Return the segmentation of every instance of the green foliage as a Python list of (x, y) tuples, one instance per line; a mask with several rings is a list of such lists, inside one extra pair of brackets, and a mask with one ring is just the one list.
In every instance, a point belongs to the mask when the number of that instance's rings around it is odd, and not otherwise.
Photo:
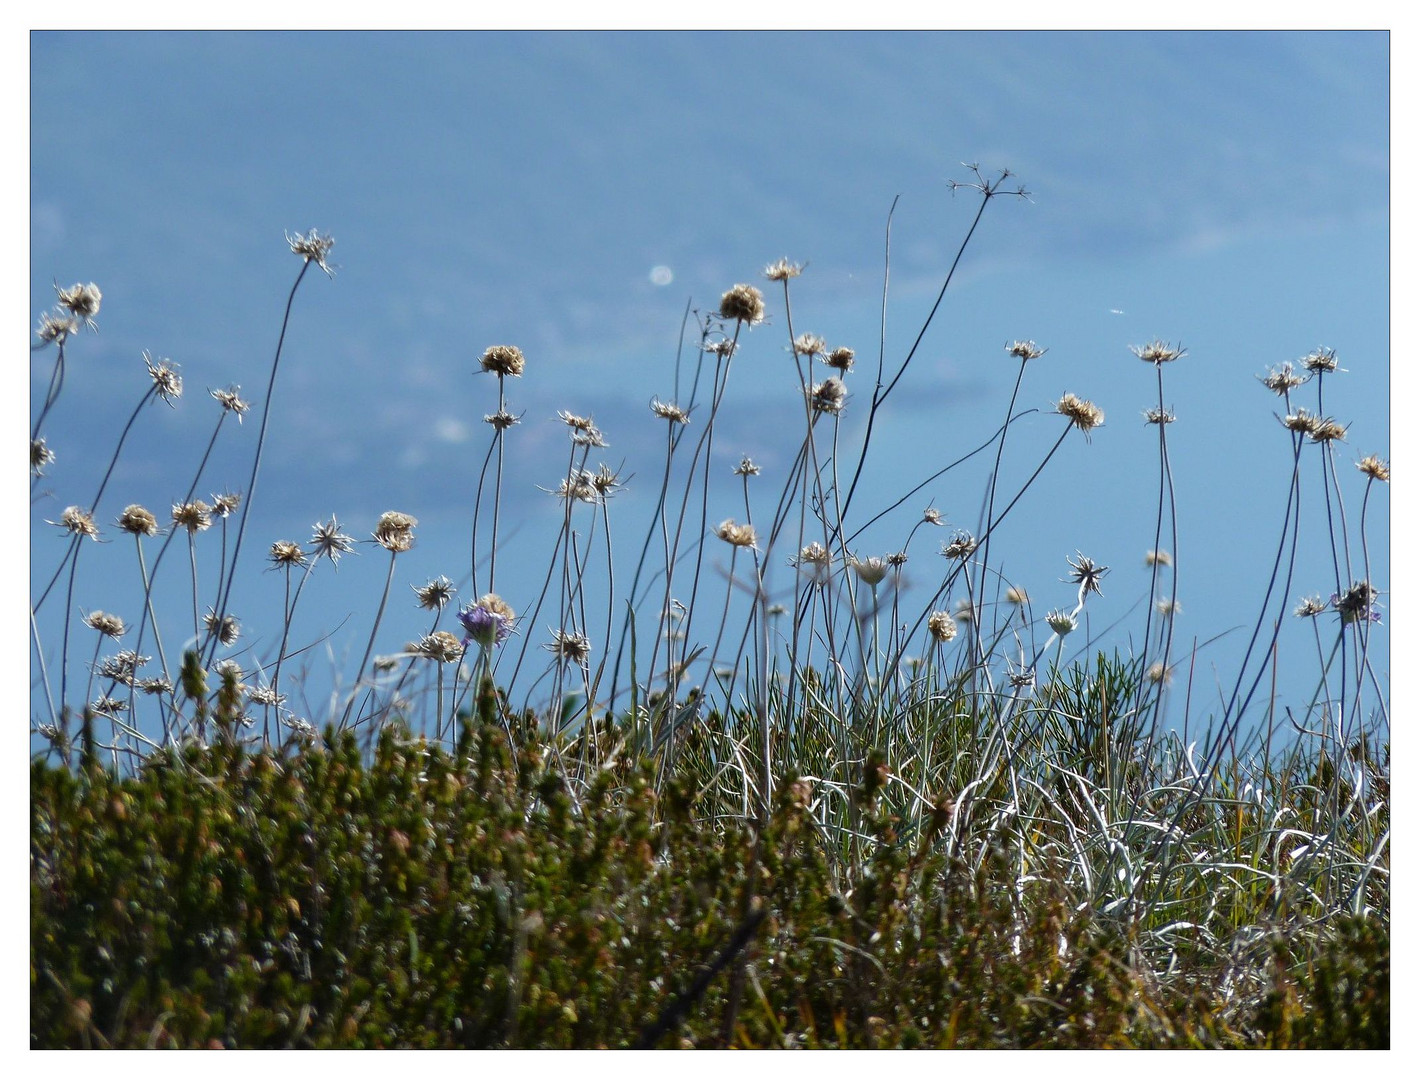
[(1234, 966), (1181, 954), (1166, 980), (1142, 950), (1139, 926), (1077, 902), (1064, 877), (1019, 874), (1018, 854), (1002, 839), (966, 854), (952, 833), (953, 805), (941, 799), (917, 827), (894, 811), (891, 762), (878, 753), (860, 761), (849, 798), (860, 857), (846, 863), (824, 838), (815, 783), (784, 775), (766, 826), (722, 811), (692, 770), (672, 770), (659, 789), (652, 764), (631, 759), (604, 733), (595, 769), (569, 775), (554, 744), (512, 746), (494, 712), (488, 685), (454, 755), (392, 726), (366, 756), (347, 732), (288, 756), (227, 744), (155, 753), (130, 777), (90, 767), (78, 774), (36, 763), (31, 774), (31, 1038), (33, 1047), (615, 1047), (631, 1045), (781, 1047), (1385, 1046), (1388, 1042), (1389, 933), (1377, 917), (1344, 919), (1315, 941), (1276, 936), (1265, 959), (1268, 985), (1240, 986)]

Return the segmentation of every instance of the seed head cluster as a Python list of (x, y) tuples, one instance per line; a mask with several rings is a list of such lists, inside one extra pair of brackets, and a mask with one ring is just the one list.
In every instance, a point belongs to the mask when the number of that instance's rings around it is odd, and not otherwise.
[(719, 315), (722, 319), (733, 320), (745, 325), (753, 326), (763, 321), (765, 313), (765, 308), (762, 293), (756, 287), (746, 284), (737, 284), (723, 294), (719, 306)]
[(522, 377), (525, 365), (524, 353), (518, 347), (510, 345), (496, 345), (486, 348), (480, 359), (481, 370), (509, 377)]

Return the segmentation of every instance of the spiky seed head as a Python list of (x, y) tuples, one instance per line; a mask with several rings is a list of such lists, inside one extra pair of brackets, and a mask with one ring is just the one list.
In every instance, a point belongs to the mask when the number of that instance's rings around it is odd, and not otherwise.
[(949, 559), (967, 559), (977, 549), (977, 541), (969, 532), (959, 531), (954, 536), (953, 540), (943, 546), (940, 554)]
[(268, 686), (247, 686), (246, 691), (248, 700), (255, 704), (269, 707), (273, 706), (278, 707), (286, 702), (286, 696), (278, 693), (275, 688)]
[(939, 643), (946, 643), (954, 639), (957, 634), (957, 624), (951, 613), (944, 611), (934, 611), (929, 616), (927, 625), (929, 633), (934, 640)]
[(101, 635), (115, 640), (122, 637), (126, 633), (127, 628), (122, 618), (116, 615), (97, 610), (83, 617), (84, 623)]
[(273, 566), (278, 568), (282, 567), (287, 568), (302, 566), (306, 561), (306, 554), (303, 548), (295, 542), (287, 540), (280, 540), (271, 545), (269, 553), (269, 559)]
[(1170, 410), (1166, 408), (1162, 409), (1155, 407), (1145, 410), (1144, 415), (1147, 424), (1163, 425), (1176, 422), (1176, 415)]
[(1017, 340), (1004, 345), (1008, 354), (1023, 361), (1027, 361), (1039, 358), (1048, 350), (1038, 347), (1033, 340)]
[(738, 524), (732, 519), (726, 519), (717, 528), (716, 535), (722, 540), (734, 547), (738, 548), (742, 547), (753, 548), (758, 540), (753, 526), (749, 524)]
[(154, 536), (158, 534), (159, 528), (156, 516), (139, 504), (129, 504), (115, 522), (120, 530), (136, 536)]
[(653, 398), (650, 405), (653, 414), (672, 423), (684, 424), (688, 423), (688, 414), (673, 402), (663, 402), (658, 398)]
[(735, 320), (742, 324), (752, 326), (761, 322), (764, 318), (765, 310), (762, 293), (756, 287), (746, 284), (737, 284), (722, 295), (718, 313), (722, 319)]
[(501, 432), (520, 422), (522, 416), (515, 416), (504, 409), (496, 413), (484, 415), (483, 421), (493, 426), (495, 430)]
[(1067, 612), (1060, 610), (1053, 610), (1046, 615), (1046, 622), (1050, 629), (1060, 637), (1064, 637), (1075, 630), (1078, 624), (1074, 616)]
[(1165, 618), (1172, 618), (1182, 613), (1182, 605), (1176, 600), (1169, 598), (1162, 598), (1156, 601), (1155, 608), (1160, 615)]
[(827, 350), (827, 343), (822, 337), (809, 333), (802, 333), (792, 343), (793, 352), (797, 355), (812, 357), (826, 356)]
[(798, 276), (802, 273), (803, 264), (792, 263), (786, 258), (782, 258), (766, 267), (763, 273), (768, 280), (782, 282)]
[(233, 385), (225, 389), (215, 389), (209, 391), (210, 395), (222, 405), (223, 411), (234, 414), (240, 424), (243, 415), (250, 409), (250, 403), (240, 397), (240, 386)]
[(900, 551), (886, 555), (886, 560), (891, 567), (895, 569), (900, 569), (908, 560), (908, 554), (904, 551)]
[(139, 691), (149, 695), (170, 694), (173, 689), (173, 684), (168, 678), (162, 677), (140, 679), (136, 684)]
[(1315, 373), (1326, 373), (1338, 370), (1335, 350), (1319, 346), (1300, 361), (1303, 366), (1308, 370)]
[(1298, 407), (1295, 413), (1286, 416), (1281, 419), (1283, 426), (1296, 434), (1309, 435), (1320, 429), (1323, 419), (1310, 413), (1303, 407)]
[(1157, 565), (1167, 567), (1172, 566), (1172, 557), (1168, 551), (1163, 549), (1146, 551), (1144, 559), (1145, 565), (1151, 567)]
[(1029, 603), (1029, 597), (1027, 592), (1023, 587), (1017, 586), (1009, 586), (1005, 593), (1005, 599), (1007, 603), (1017, 606), (1022, 606)]
[(701, 348), (703, 352), (713, 355), (726, 360), (731, 359), (737, 350), (737, 344), (733, 339), (721, 337), (715, 340), (706, 342)]
[(828, 353), (824, 360), (828, 366), (837, 370), (845, 375), (853, 369), (856, 354), (853, 349), (845, 346), (840, 346)]
[(1156, 684), (1169, 684), (1172, 680), (1172, 669), (1160, 662), (1156, 662), (1149, 667), (1146, 673), (1149, 682)]
[(421, 609), (441, 611), (452, 599), (457, 590), (453, 582), (443, 575), (431, 580), (425, 586), (410, 586), (415, 592)]
[(201, 499), (172, 505), (172, 520), (176, 525), (186, 529), (191, 534), (208, 529), (211, 525), (211, 507)]
[(578, 631), (568, 631), (559, 629), (552, 631), (553, 636), (551, 641), (544, 644), (544, 648), (551, 652), (559, 663), (585, 667), (589, 661), (591, 646), (588, 636)]
[(585, 470), (574, 470), (573, 475), (560, 480), (558, 486), (552, 493), (557, 497), (564, 500), (572, 500), (595, 505), (599, 498), (598, 491), (591, 481), (592, 474)]
[(224, 519), (228, 518), (241, 506), (242, 496), (238, 493), (230, 493), (213, 494), (212, 512), (218, 517)]
[(328, 276), (333, 276), (334, 270), (326, 261), (335, 241), (328, 235), (323, 235), (313, 228), (304, 236), (298, 231), (294, 235), (287, 233), (286, 238), (292, 253), (304, 259), (307, 263), (314, 262)]
[(102, 294), (98, 286), (91, 282), (87, 284), (77, 283), (66, 289), (57, 287), (58, 305), (72, 314), (75, 318), (80, 319), (92, 329), (94, 325), (94, 318), (100, 310)]
[(355, 542), (354, 538), (341, 533), (337, 519), (333, 514), (329, 522), (313, 524), (313, 532), (310, 543), (313, 547), (313, 558), (327, 557), (337, 568), (340, 557), (353, 551)]
[(733, 474), (745, 477), (759, 475), (761, 468), (747, 455), (742, 455), (740, 462), (733, 470)]
[(1390, 468), (1388, 463), (1374, 455), (1370, 455), (1358, 462), (1356, 467), (1371, 479), (1386, 483), (1390, 482)]
[(832, 415), (840, 414), (846, 401), (846, 389), (842, 380), (836, 377), (831, 377), (821, 383), (812, 385), (807, 392), (814, 412)]
[(458, 637), (448, 631), (437, 630), (423, 636), (418, 642), (406, 644), (404, 652), (408, 655), (441, 663), (453, 663), (461, 660), (465, 652), (464, 646)]
[(394, 553), (406, 552), (412, 548), (414, 541), (413, 530), (418, 524), (418, 520), (410, 515), (395, 511), (389, 511), (382, 514), (372, 535), (375, 541), (381, 546)]
[(944, 526), (944, 522), (940, 511), (934, 507), (928, 507), (923, 512), (922, 521), (927, 524), (935, 526)]
[(1313, 442), (1322, 443), (1329, 443), (1333, 441), (1344, 441), (1347, 427), (1331, 418), (1324, 418), (1318, 420), (1307, 434)]
[(1309, 596), (1303, 598), (1293, 612), (1294, 616), (1301, 618), (1313, 618), (1327, 611), (1327, 606), (1320, 596)]
[(41, 345), (47, 345), (51, 343), (63, 343), (71, 336), (79, 331), (79, 322), (63, 312), (56, 311), (43, 313), (40, 317), (36, 335)]
[(1340, 615), (1342, 622), (1346, 624), (1362, 621), (1380, 622), (1380, 613), (1374, 604), (1380, 593), (1367, 581), (1363, 580), (1355, 583), (1343, 593), (1331, 596), (1331, 604)]
[(826, 567), (830, 564), (831, 558), (830, 553), (821, 543), (814, 541), (803, 547), (798, 556), (793, 562), (797, 565), (810, 565)]
[(125, 650), (105, 658), (100, 664), (96, 673), (101, 679), (109, 679), (127, 686), (136, 686), (136, 670), (150, 661), (152, 657), (139, 655), (131, 650)]
[(240, 638), (241, 630), (239, 621), (234, 615), (226, 614), (219, 618), (214, 610), (208, 608), (203, 617), (204, 625), (209, 635), (213, 637), (224, 647), (230, 647)]
[(58, 522), (49, 522), (61, 526), (70, 534), (76, 536), (84, 536), (97, 541), (99, 537), (99, 531), (91, 514), (86, 510), (78, 506), (69, 506), (62, 513)]
[(1074, 559), (1067, 558), (1067, 563), (1071, 568), (1071, 572), (1067, 580), (1080, 586), (1080, 594), (1082, 598), (1091, 591), (1101, 595), (1100, 581), (1109, 568), (1097, 565), (1093, 560), (1077, 551)]
[(55, 454), (47, 447), (46, 440), (42, 437), (31, 439), (29, 463), (32, 476), (39, 477), (43, 475), (43, 469), (55, 461)]
[(154, 360), (150, 353), (144, 350), (143, 357), (149, 377), (152, 379), (157, 395), (168, 404), (181, 397), (183, 388), (183, 383), (176, 366), (172, 361), (165, 359)]
[(479, 359), (481, 370), (494, 373), (500, 376), (521, 377), (525, 367), (525, 358), (520, 348), (510, 345), (495, 345), (487, 348)]
[(1129, 346), (1132, 353), (1142, 361), (1160, 364), (1174, 361), (1187, 354), (1185, 348), (1173, 346), (1159, 339), (1155, 339), (1142, 346)]
[(1264, 387), (1280, 396), (1285, 396), (1293, 389), (1304, 384), (1308, 381), (1308, 377), (1297, 374), (1291, 362), (1286, 362), (1281, 365), (1270, 369), (1267, 375), (1259, 377)]
[(1072, 425), (1087, 434), (1104, 423), (1104, 412), (1098, 406), (1071, 393), (1065, 393), (1055, 407), (1055, 412), (1066, 417)]

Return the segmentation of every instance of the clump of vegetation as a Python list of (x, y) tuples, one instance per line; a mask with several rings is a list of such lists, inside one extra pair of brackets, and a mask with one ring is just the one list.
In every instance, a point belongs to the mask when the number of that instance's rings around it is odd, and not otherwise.
[[(652, 399), (649, 419), (664, 436), (655, 508), (630, 558), (615, 558), (613, 499), (629, 475), (591, 457), (607, 440), (591, 416), (559, 412), (570, 440), (555, 489), (562, 513), (539, 595), (508, 596), (502, 466), (519, 421), (511, 389), (536, 369), (517, 345), (490, 345), (478, 365), (498, 386), (486, 455), (471, 508), (468, 572), (412, 585), (429, 629), (378, 653), (395, 579), (420, 523), (407, 511), (385, 511), (364, 540), (389, 558), (360, 659), (323, 714), (304, 714), (292, 622), (309, 577), (357, 545), (333, 515), (304, 542), (271, 541), (266, 562), (285, 584), (278, 631), (247, 652), (232, 602), (283, 355), (277, 344), (245, 489), (199, 498), (213, 445), (252, 406), (235, 387), (210, 392), (221, 410), (195, 473), (163, 519), (140, 504), (99, 514), (118, 460), (147, 405), (183, 397), (177, 364), (144, 353), (147, 383), (92, 498), (55, 512), (64, 554), (30, 605), (37, 753), (31, 776), (31, 1020), (34, 1045), (425, 1046), (1369, 1046), (1388, 1044), (1389, 711), (1369, 643), (1381, 610), (1367, 540), (1367, 511), (1390, 466), (1371, 454), (1343, 481), (1338, 449), (1349, 429), (1325, 413), (1324, 385), (1340, 371), (1330, 348), (1268, 371), (1291, 464), (1282, 528), (1251, 634), (1206, 723), (1187, 735), (1196, 647), (1175, 644), (1180, 572), (1164, 381), (1187, 351), (1161, 338), (1132, 348), (1157, 385), (1145, 418), (1160, 480), (1150, 510), (1149, 590), (1127, 655), (1089, 630), (1088, 609), (1111, 569), (1080, 550), (1059, 553), (1074, 600), (1042, 613), (992, 558), (992, 541), (1068, 441), (1095, 436), (1104, 411), (1072, 391), (1052, 403), (1053, 444), (1019, 481), (1002, 472), (1023, 384), (1046, 350), (1030, 340), (1006, 344), (1016, 383), (995, 432), (890, 501), (861, 481), (884, 405), (901, 385), (987, 207), (1022, 191), (973, 171), (976, 214), (912, 348), (855, 395), (856, 351), (795, 328), (792, 261), (764, 268), (771, 295), (739, 282), (696, 319), (694, 362), (677, 362), (672, 400)], [(795, 365), (788, 471), (774, 479), (744, 456), (730, 505), (710, 466), (734, 362), (773, 307)], [(32, 493), (56, 460), (44, 427), (63, 388), (69, 349), (100, 312), (102, 292), (93, 284), (62, 289), (37, 334), (55, 360), (31, 433)], [(96, 551), (133, 561), (143, 600), (127, 616), (75, 607), (78, 561), (112, 528), (133, 541)], [(1287, 619), (1307, 619), (1316, 642), (1315, 693), (1300, 713), (1276, 708), (1277, 639)], [(1304, 485), (1319, 471), (1331, 596), (1293, 597)], [(960, 464), (992, 459), (976, 527), (951, 529), (938, 509), (901, 510), (954, 484)], [(311, 266), (330, 273), (331, 238), (314, 231), (286, 237), (302, 267), (288, 297), (280, 342)], [(153, 586), (173, 541), (185, 548), (191, 600), (161, 611)], [(910, 590), (902, 568), (935, 532), (928, 597)], [(900, 527), (891, 551), (867, 555), (865, 537)], [(855, 445), (841, 421), (850, 407), (867, 412)], [(1359, 520), (1348, 522), (1344, 494), (1363, 482)], [(1182, 730), (1170, 686), (1187, 671)], [(727, 562), (720, 587), (709, 550)], [(606, 610), (588, 604), (598, 578)]]

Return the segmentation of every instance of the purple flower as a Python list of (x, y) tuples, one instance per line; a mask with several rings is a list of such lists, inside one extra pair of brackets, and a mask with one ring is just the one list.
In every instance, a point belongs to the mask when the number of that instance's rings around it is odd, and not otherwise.
[(463, 645), (476, 644), (485, 649), (491, 648), (504, 642), (513, 630), (513, 618), (510, 609), (499, 599), (491, 594), (460, 611), (457, 618), (468, 633)]

